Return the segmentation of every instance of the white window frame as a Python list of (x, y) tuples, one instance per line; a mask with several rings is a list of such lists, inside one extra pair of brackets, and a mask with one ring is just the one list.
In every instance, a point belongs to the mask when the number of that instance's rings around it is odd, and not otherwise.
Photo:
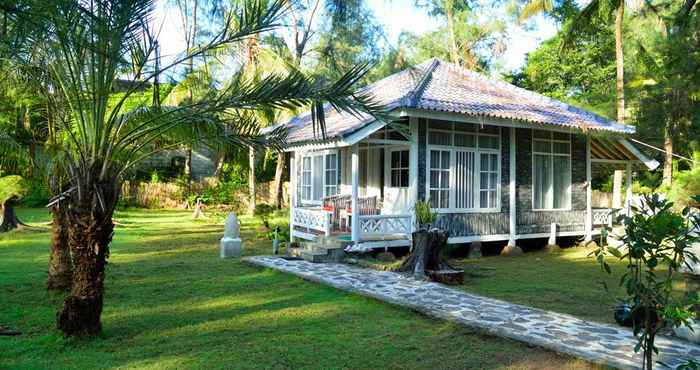
[[(327, 188), (331, 186), (335, 186), (336, 190), (334, 195), (339, 193), (340, 189), (340, 182), (338, 179), (340, 169), (339, 163), (339, 150), (327, 150), (323, 151), (302, 152), (300, 156), (300, 167), (301, 171), (300, 182), (301, 192), (299, 202), (304, 205), (321, 205), (323, 200), (317, 200), (305, 198), (304, 193), (304, 188), (310, 188), (310, 196), (312, 199), (316, 189), (314, 187), (315, 182), (313, 177), (318, 176), (322, 176), (322, 198), (329, 196)], [(334, 171), (336, 175), (336, 183), (333, 185), (326, 184), (326, 161), (328, 155), (336, 155), (336, 169), (327, 169), (330, 171)], [(310, 158), (311, 168), (310, 170), (311, 174), (310, 180), (312, 184), (304, 184), (304, 172), (310, 172), (304, 170), (303, 162), (306, 158)], [(323, 157), (321, 168), (316, 168), (314, 158), (319, 156)]]
[[(403, 189), (410, 187), (410, 152), (409, 148), (395, 148), (388, 150), (389, 154), (389, 173), (388, 186), (386, 186), (390, 188)], [(399, 160), (399, 167), (392, 167), (392, 157), (395, 152), (401, 153), (406, 151), (406, 154), (408, 161), (407, 165), (404, 167), (401, 166), (401, 154)], [(393, 180), (393, 175), (394, 171), (399, 171), (399, 186), (393, 186), (392, 182)], [(405, 171), (407, 175), (407, 182), (406, 186), (401, 186), (401, 173)]]
[[(544, 130), (537, 130), (533, 129), (531, 132), (531, 181), (532, 194), (531, 205), (533, 211), (571, 211), (572, 209), (573, 172), (572, 163), (572, 151), (573, 147), (572, 142), (573, 141), (571, 133), (566, 133), (569, 138), (568, 140), (560, 139), (554, 139), (554, 131)], [(569, 206), (564, 208), (536, 208), (535, 205), (535, 169), (535, 155), (550, 155), (552, 160), (552, 165), (550, 169), (552, 178), (553, 179), (554, 166), (553, 165), (554, 157), (568, 157), (569, 161), (569, 173), (568, 202)], [(544, 141), (548, 141), (550, 145), (550, 153), (535, 151), (535, 140)], [(559, 153), (554, 153), (554, 143), (564, 143), (569, 144), (569, 154)], [(543, 131), (549, 133), (549, 138), (535, 138), (535, 131)], [(552, 180), (552, 194), (554, 185)]]
[[(431, 188), (430, 181), (430, 156), (431, 150), (443, 150), (450, 151), (450, 169), (451, 173), (449, 181), (449, 199), (447, 208), (434, 208), (433, 211), (439, 213), (496, 213), (501, 212), (502, 148), (502, 130), (500, 126), (492, 126), (498, 128), (498, 134), (484, 133), (479, 131), (478, 127), (478, 123), (457, 122), (451, 121), (451, 130), (440, 128), (435, 129), (431, 128), (431, 120), (428, 120), (425, 138), (426, 150), (426, 175), (425, 180), (426, 198), (430, 197), (430, 190), (437, 190), (437, 188)], [(455, 174), (456, 164), (456, 152), (473, 152), (475, 160), (473, 174), (473, 208), (456, 208), (456, 178)], [(496, 203), (495, 207), (489, 208), (481, 208), (480, 201), (481, 185), (480, 181), (481, 171), (481, 165), (480, 161), (482, 153), (496, 154), (498, 168), (497, 175), (496, 198)], [(475, 126), (475, 130), (471, 133), (475, 136), (475, 143), (474, 147), (470, 147), (454, 146), (454, 139), (455, 133), (470, 133), (466, 131), (455, 130), (455, 125), (462, 125), (464, 124), (470, 124)], [(451, 145), (433, 145), (429, 143), (430, 132), (442, 132), (451, 134)], [(479, 143), (479, 136), (497, 137), (499, 143), (498, 148), (480, 148)]]

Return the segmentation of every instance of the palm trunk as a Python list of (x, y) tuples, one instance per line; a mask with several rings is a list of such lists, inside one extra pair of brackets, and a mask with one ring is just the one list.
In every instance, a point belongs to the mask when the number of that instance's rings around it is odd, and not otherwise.
[(663, 171), (663, 179), (662, 184), (666, 186), (671, 186), (673, 179), (673, 141), (671, 123), (669, 118), (666, 123), (664, 131), (664, 143), (665, 157)]
[(285, 163), (285, 159), (284, 152), (280, 151), (277, 156), (277, 163), (275, 175), (274, 190), (274, 197), (276, 204), (277, 209), (281, 209), (283, 205), (283, 178)]
[(64, 290), (70, 288), (72, 276), (72, 264), (69, 245), (66, 209), (62, 206), (56, 206), (51, 209), (53, 217), (52, 232), (50, 250), (50, 256), (48, 270), (47, 289), (52, 290)]
[(255, 164), (256, 160), (255, 159), (255, 150), (252, 146), (249, 150), (249, 164), (250, 168), (249, 179), (249, 198), (250, 196), (249, 205), (249, 213), (252, 214), (254, 213), (256, 206), (256, 189)]
[(625, 1), (621, 0), (619, 2), (618, 10), (615, 21), (615, 42), (616, 64), (616, 84), (617, 106), (617, 120), (620, 124), (625, 122), (625, 107), (624, 84), (624, 67), (623, 44), (623, 25), (625, 6)]
[(184, 168), (185, 175), (187, 182), (187, 196), (189, 196), (191, 192), (192, 174), (192, 148), (189, 144), (186, 150), (185, 169)]
[(22, 223), (17, 217), (14, 208), (14, 206), (17, 200), (15, 196), (14, 198), (9, 199), (2, 204), (2, 217), (0, 220), (0, 232), (6, 232), (10, 230), (17, 229)]
[[(67, 212), (69, 228), (69, 244), (73, 258), (74, 267), (71, 292), (64, 300), (64, 306), (57, 318), (57, 326), (64, 334), (74, 336), (97, 335), (101, 330), (101, 314), (103, 306), (105, 270), (106, 261), (109, 254), (109, 247), (113, 234), (114, 225), (112, 219), (114, 208), (118, 199), (118, 188), (114, 187), (113, 193), (109, 194), (103, 193), (104, 211), (100, 205), (90, 199), (86, 201), (77, 197), (70, 200), (71, 204)], [(82, 194), (93, 194), (86, 190)]]

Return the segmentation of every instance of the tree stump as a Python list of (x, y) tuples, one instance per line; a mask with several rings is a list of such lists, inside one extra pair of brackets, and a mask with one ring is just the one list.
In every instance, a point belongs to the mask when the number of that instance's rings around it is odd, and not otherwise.
[(420, 230), (412, 233), (412, 244), (410, 254), (408, 257), (396, 271), (412, 273), (415, 278), (420, 279), (427, 279), (448, 284), (463, 284), (464, 271), (450, 266), (443, 257), (442, 253), (447, 243), (448, 232), (439, 230)]
[(12, 197), (4, 202), (2, 205), (2, 215), (0, 219), (0, 232), (5, 232), (11, 230), (16, 229), (20, 226), (25, 225), (18, 219), (14, 209), (14, 205), (18, 199), (17, 197)]

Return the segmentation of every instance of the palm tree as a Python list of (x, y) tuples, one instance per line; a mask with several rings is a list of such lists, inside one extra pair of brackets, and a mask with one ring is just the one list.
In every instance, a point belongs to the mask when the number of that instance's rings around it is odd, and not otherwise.
[[(87, 2), (69, 2), (56, 0), (32, 2), (32, 14), (47, 24), (42, 38), (32, 38), (26, 46), (48, 61), (50, 75), (57, 99), (53, 99), (54, 109), (65, 113), (57, 124), (68, 140), (61, 148), (61, 163), (69, 179), (70, 191), (66, 193), (69, 245), (72, 253), (74, 267), (71, 290), (57, 319), (58, 328), (68, 335), (94, 335), (100, 332), (106, 262), (114, 229), (112, 217), (119, 198), (123, 175), (138, 162), (163, 148), (154, 146), (155, 142), (177, 128), (189, 125), (203, 138), (213, 136), (222, 137), (233, 145), (258, 145), (281, 146), (283, 133), (276, 129), (270, 137), (262, 138), (258, 133), (258, 123), (252, 113), (265, 109), (296, 109), (309, 105), (319, 128), (324, 128), (323, 104), (327, 102), (337, 109), (357, 114), (364, 112), (385, 119), (384, 109), (369, 97), (354, 95), (354, 85), (368, 70), (367, 65), (356, 66), (335, 82), (322, 82), (295, 70), (286, 75), (271, 75), (259, 81), (245, 78), (241, 71), (237, 71), (229, 83), (188, 104), (176, 107), (162, 105), (156, 92), (152, 102), (130, 110), (124, 109), (124, 103), (132, 94), (174, 67), (224, 45), (241, 44), (251, 37), (275, 28), (283, 14), (283, 1), (247, 1), (232, 8), (223, 19), (222, 29), (207, 42), (190, 50), (160, 68), (152, 68), (156, 40), (148, 21), (153, 16), (154, 0), (103, 0)], [(110, 99), (114, 82), (128, 70), (131, 78), (127, 91), (115, 102)]]
[[(623, 24), (625, 12), (625, 0), (591, 0), (572, 20), (567, 30), (564, 40), (563, 47), (568, 47), (579, 32), (589, 27), (596, 17), (605, 20), (611, 20), (614, 16), (615, 40), (616, 66), (616, 102), (617, 122), (624, 123), (626, 119), (625, 114), (624, 67), (623, 40)], [(554, 0), (529, 0), (522, 9), (519, 18), (521, 21), (529, 18), (537, 14), (544, 13), (552, 14), (555, 9)]]

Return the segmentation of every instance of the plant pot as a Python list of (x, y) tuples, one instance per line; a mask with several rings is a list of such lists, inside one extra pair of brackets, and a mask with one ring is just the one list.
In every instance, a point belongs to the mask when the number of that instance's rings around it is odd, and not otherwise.
[(700, 344), (700, 320), (691, 320), (691, 326), (693, 330), (686, 326), (675, 327), (673, 330), (675, 335), (680, 338), (685, 339), (691, 342), (695, 343)]

